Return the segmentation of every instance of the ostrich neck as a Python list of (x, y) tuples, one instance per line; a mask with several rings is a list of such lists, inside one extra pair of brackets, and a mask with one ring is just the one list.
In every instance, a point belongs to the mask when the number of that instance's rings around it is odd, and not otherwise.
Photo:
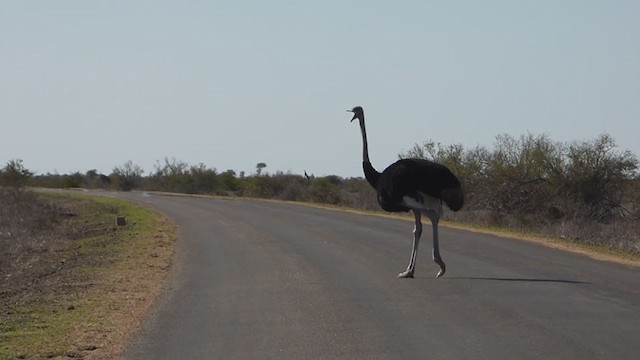
[(380, 174), (371, 164), (368, 153), (368, 145), (365, 126), (364, 119), (360, 119), (360, 124), (363, 141), (363, 168), (365, 175), (365, 177), (371, 186), (375, 189), (377, 188), (377, 185)]
[(360, 120), (360, 123), (361, 131), (363, 142), (363, 162), (367, 162), (370, 163), (368, 151), (368, 145), (366, 131), (365, 123), (364, 118)]

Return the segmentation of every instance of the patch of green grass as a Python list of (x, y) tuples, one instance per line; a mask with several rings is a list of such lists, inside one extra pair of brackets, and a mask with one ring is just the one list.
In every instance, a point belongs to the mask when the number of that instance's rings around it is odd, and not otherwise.
[(17, 307), (6, 309), (6, 314), (12, 314), (11, 319), (0, 328), (2, 343), (0, 350), (0, 359), (47, 357), (66, 354), (69, 350), (71, 344), (66, 335), (74, 329), (77, 324), (85, 321), (95, 311), (95, 304), (88, 300), (76, 301), (73, 306), (53, 303)]
[[(61, 356), (73, 356), (87, 349), (96, 348), (96, 344), (80, 344), (69, 334), (106, 331), (104, 323), (111, 321), (112, 313), (126, 308), (123, 302), (124, 296), (112, 297), (108, 295), (121, 284), (114, 284), (112, 279), (125, 276), (122, 271), (147, 267), (144, 262), (136, 261), (136, 257), (151, 256), (156, 246), (169, 246), (166, 236), (160, 236), (158, 232), (167, 231), (167, 225), (159, 226), (163, 218), (149, 209), (119, 199), (81, 195), (46, 194), (52, 201), (74, 211), (74, 216), (57, 225), (56, 232), (72, 234), (64, 242), (63, 257), (67, 259), (59, 280), (49, 291), (45, 285), (36, 294), (30, 294), (28, 287), (23, 294), (18, 294), (15, 304), (2, 309), (0, 316), (0, 359), (26, 359)], [(120, 227), (115, 226), (115, 215), (127, 217), (127, 225)], [(56, 289), (66, 289), (59, 293)]]

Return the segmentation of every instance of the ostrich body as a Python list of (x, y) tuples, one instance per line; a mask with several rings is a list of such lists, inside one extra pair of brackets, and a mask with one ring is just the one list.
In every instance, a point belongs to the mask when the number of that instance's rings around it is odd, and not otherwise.
[(363, 109), (359, 106), (347, 111), (354, 113), (352, 120), (358, 119), (360, 125), (363, 142), (363, 168), (365, 177), (369, 183), (377, 192), (377, 198), (380, 205), (387, 212), (404, 212), (413, 211), (415, 218), (415, 222), (412, 252), (407, 270), (399, 274), (399, 278), (414, 278), (417, 251), (422, 231), (421, 215), (426, 215), (431, 221), (433, 233), (433, 247), (432, 252), (433, 260), (441, 267), (435, 278), (439, 278), (445, 273), (446, 267), (440, 255), (438, 233), (438, 222), (443, 213), (443, 202), (453, 211), (459, 211), (464, 202), (464, 198), (460, 183), (454, 174), (445, 166), (428, 160), (420, 159), (402, 159), (390, 165), (381, 173), (374, 169), (369, 159), (367, 137)]

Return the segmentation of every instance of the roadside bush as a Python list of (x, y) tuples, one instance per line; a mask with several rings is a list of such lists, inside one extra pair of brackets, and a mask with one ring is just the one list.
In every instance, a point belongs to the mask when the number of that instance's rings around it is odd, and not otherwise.
[(220, 188), (216, 192), (217, 195), (238, 195), (242, 187), (241, 180), (244, 181), (245, 178), (240, 179), (236, 177), (236, 171), (229, 169), (219, 175), (220, 183)]
[(623, 214), (623, 205), (631, 195), (633, 179), (637, 176), (638, 159), (629, 151), (619, 152), (615, 143), (609, 135), (604, 134), (593, 141), (572, 143), (567, 149), (567, 161), (560, 186), (566, 201), (570, 204), (576, 204), (577, 215), (601, 221)]
[(111, 180), (109, 177), (103, 174), (99, 174), (95, 168), (86, 172), (84, 176), (83, 185), (88, 188), (97, 189), (104, 189), (110, 186)]
[(124, 164), (120, 166), (114, 168), (112, 173), (110, 176), (112, 184), (118, 189), (124, 191), (129, 191), (135, 188), (140, 188), (142, 184), (142, 180), (143, 168), (129, 160)]
[(432, 142), (415, 146), (399, 157), (421, 157), (444, 164), (457, 174), (463, 185), (466, 196), (466, 210), (486, 210), (492, 213), (494, 218), (501, 218), (507, 215), (534, 215), (553, 220), (567, 216), (603, 220), (621, 211), (624, 203), (632, 204), (632, 185), (637, 175), (638, 159), (631, 153), (617, 151), (617, 147), (610, 135), (604, 134), (593, 140), (568, 144), (552, 141), (546, 134), (540, 135), (527, 134), (517, 139), (509, 135), (498, 135), (492, 151), (480, 146), (466, 152), (461, 145), (446, 146)]
[(594, 243), (603, 241), (614, 247), (637, 252), (640, 245), (640, 231), (637, 220), (640, 216), (640, 178), (638, 174), (638, 159), (630, 151), (620, 151), (612, 138), (608, 134), (603, 134), (592, 140), (568, 143), (554, 142), (546, 134), (538, 135), (528, 134), (517, 138), (507, 135), (498, 135), (492, 149), (477, 147), (467, 151), (460, 145), (444, 145), (430, 141), (415, 146), (399, 157), (421, 157), (444, 164), (457, 174), (463, 185), (466, 203), (462, 212), (455, 215), (458, 220), (495, 225), (576, 239)]
[(372, 211), (380, 211), (380, 207), (377, 201), (377, 197), (376, 192), (364, 178), (349, 178), (348, 179), (344, 179), (340, 185), (340, 202), (339, 204), (347, 207)]
[(32, 176), (33, 176), (33, 172), (24, 167), (22, 160), (17, 159), (15, 160), (10, 160), (0, 172), (0, 186), (9, 187), (18, 190), (24, 187)]

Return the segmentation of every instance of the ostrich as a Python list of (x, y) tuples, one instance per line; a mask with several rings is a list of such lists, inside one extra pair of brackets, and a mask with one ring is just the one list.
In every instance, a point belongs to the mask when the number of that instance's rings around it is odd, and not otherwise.
[(354, 113), (352, 120), (359, 119), (363, 143), (363, 168), (366, 180), (377, 192), (377, 198), (380, 205), (387, 212), (404, 212), (413, 211), (415, 218), (415, 224), (412, 250), (410, 260), (406, 271), (398, 274), (398, 278), (413, 278), (414, 274), (418, 247), (422, 231), (421, 215), (425, 214), (431, 221), (433, 233), (433, 260), (441, 267), (435, 278), (439, 278), (445, 273), (446, 267), (439, 253), (438, 230), (438, 223), (443, 211), (443, 201), (452, 211), (459, 211), (463, 204), (464, 198), (460, 183), (454, 174), (445, 166), (434, 162), (422, 159), (401, 159), (390, 165), (381, 173), (374, 169), (369, 159), (364, 115), (362, 107), (358, 106), (346, 111)]

